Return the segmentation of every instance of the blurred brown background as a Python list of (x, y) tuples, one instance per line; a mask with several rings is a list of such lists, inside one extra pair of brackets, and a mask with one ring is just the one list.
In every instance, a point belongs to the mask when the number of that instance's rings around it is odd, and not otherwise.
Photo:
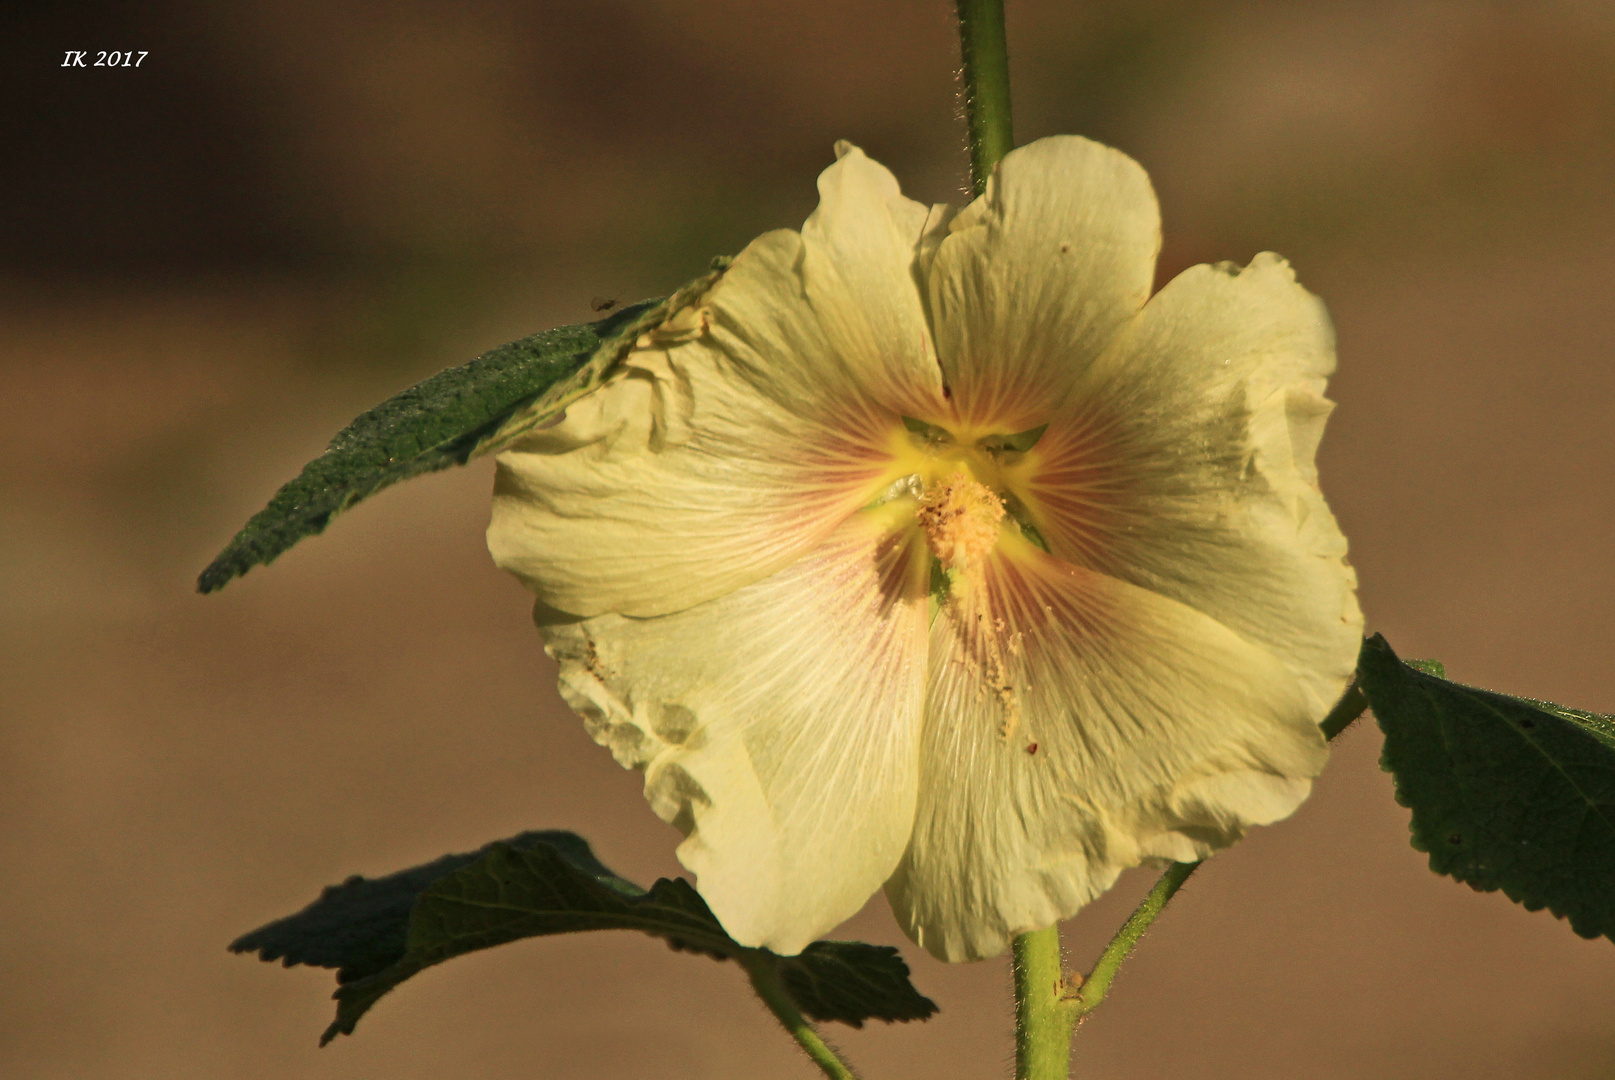
[[(747, 992), (737, 971), (623, 934), (529, 942), (430, 971), (384, 1001), (352, 1037), (317, 1051), (332, 976), (226, 955), (224, 944), (352, 872), (381, 873), (531, 827), (577, 828), (618, 871), (645, 881), (676, 870), (673, 835), (558, 701), (520, 589), (493, 569), (483, 549), (488, 465), (390, 490), (276, 563), (204, 600), (193, 575), (348, 417), (413, 380), (534, 329), (591, 318), (590, 298), (659, 295), (764, 229), (802, 221), (836, 137), (859, 141), (923, 200), (958, 200), (965, 171), (952, 79), (956, 53), (947, 1), (861, 2), (205, 3), (159, 0), (140, 9), (96, 1), (0, 15), (0, 401), (0, 1075), (30, 1080), (97, 1078), (722, 1078), (814, 1076)], [(1126, 149), (1152, 171), (1166, 213), (1165, 271), (1269, 248), (1286, 253), (1335, 314), (1342, 353), (1323, 479), (1352, 544), (1369, 621), (1406, 655), (1441, 657), (1455, 679), (1615, 711), (1615, 499), (1615, 11), (1608, 2), (1319, 2), (1011, 2), (1017, 135), (1082, 132)], [(1373, 724), (1348, 732), (1309, 805), (1208, 866), (1164, 918), (1078, 1041), (1077, 1077), (1586, 1079), (1615, 1075), (1615, 947), (1427, 873), (1377, 763)], [(908, 948), (917, 983), (943, 1007), (931, 1024), (829, 1032), (874, 1078), (1007, 1076), (1010, 1023), (1005, 963), (944, 967)], [(1066, 928), (1075, 963), (1085, 966), (1151, 878), (1138, 872)], [(66, 49), (150, 51), (140, 69), (61, 69)], [(844, 933), (901, 942), (878, 897)]]

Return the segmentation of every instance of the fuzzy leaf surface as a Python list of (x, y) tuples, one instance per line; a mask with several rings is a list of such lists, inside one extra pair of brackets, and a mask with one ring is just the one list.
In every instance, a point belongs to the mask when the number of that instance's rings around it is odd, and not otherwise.
[(1366, 641), (1359, 662), (1361, 683), (1385, 736), (1382, 767), (1394, 775), (1398, 801), (1412, 810), (1411, 843), (1429, 855), (1430, 868), (1482, 891), (1500, 890), (1530, 911), (1547, 908), (1584, 937), (1615, 936), (1615, 718), (1464, 686), (1430, 674), (1398, 659), (1383, 637)]
[(513, 438), (560, 415), (569, 403), (598, 386), (632, 347), (639, 335), (660, 325), (670, 312), (700, 297), (722, 274), (722, 259), (711, 273), (690, 283), (670, 297), (629, 305), (601, 320), (547, 330), (495, 348), (463, 366), (447, 369), (405, 390), (360, 415), (333, 438), (326, 451), (285, 484), (198, 577), (198, 591), (210, 594), (259, 564), (267, 564), (305, 538), (322, 532), (334, 517), (373, 494), (405, 479), (459, 465), (502, 448)]

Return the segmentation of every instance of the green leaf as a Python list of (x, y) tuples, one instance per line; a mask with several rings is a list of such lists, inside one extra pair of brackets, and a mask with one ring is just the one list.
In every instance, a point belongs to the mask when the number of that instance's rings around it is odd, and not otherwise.
[(1400, 661), (1381, 636), (1365, 641), (1359, 664), (1362, 685), (1385, 736), (1382, 767), (1394, 774), (1398, 801), (1412, 810), (1411, 844), (1430, 855), (1430, 868), (1484, 891), (1499, 890), (1529, 910), (1549, 909), (1584, 937), (1615, 936), (1615, 719), (1452, 683)]
[(548, 330), (493, 349), (466, 365), (442, 371), (362, 414), (334, 437), (327, 450), (275, 494), (266, 508), (254, 516), (198, 578), (198, 591), (210, 594), (257, 565), (269, 563), (304, 538), (322, 532), (336, 515), (375, 493), (402, 480), (457, 465), (498, 450), (523, 433), (560, 415), (571, 402), (599, 386), (623, 359), (641, 334), (659, 326), (671, 313), (699, 299), (722, 274), (728, 260), (715, 260), (713, 272), (692, 282), (669, 297), (630, 305), (600, 321)]
[(1432, 659), (1405, 659), (1403, 663), (1425, 674), (1444, 679), (1446, 675), (1444, 664), (1440, 661)]
[(375, 880), (355, 878), (329, 888), (304, 911), (244, 935), (229, 947), (236, 952), (256, 952), (263, 960), (338, 968), (337, 1017), (321, 1038), (322, 1045), (339, 1034), (351, 1034), (362, 1015), (392, 988), (427, 967), (464, 954), (525, 938), (588, 930), (631, 929), (663, 938), (674, 948), (747, 964), (765, 959), (778, 968), (783, 983), (801, 1011), (817, 1021), (837, 1020), (857, 1027), (870, 1018), (891, 1021), (926, 1019), (937, 1009), (909, 983), (907, 966), (893, 948), (854, 942), (814, 942), (798, 957), (781, 957), (741, 946), (727, 935), (693, 887), (683, 879), (659, 879), (648, 891), (614, 874), (596, 859), (585, 840), (569, 832), (531, 832)]
[[(432, 884), (477, 861), (496, 845), (489, 844), (475, 852), (447, 855), (428, 863), (373, 880), (355, 875), (339, 885), (326, 887), (316, 901), (295, 915), (271, 923), (239, 938), (228, 947), (235, 953), (256, 952), (265, 961), (284, 960), (285, 966), (306, 965), (339, 969), (339, 981), (346, 982), (379, 972), (399, 960), (407, 951), (409, 918), (418, 897)], [(545, 844), (561, 850), (569, 862), (597, 876), (610, 877), (610, 871), (598, 863), (585, 840), (571, 832), (546, 830), (525, 832), (497, 843), (521, 850)]]
[(909, 979), (909, 969), (894, 947), (842, 941), (816, 941), (797, 956), (779, 958), (782, 979), (787, 991), (802, 1012), (816, 1021), (838, 1021), (859, 1029), (868, 1018), (896, 1022), (927, 1019), (937, 1011), (937, 1005), (917, 991)]

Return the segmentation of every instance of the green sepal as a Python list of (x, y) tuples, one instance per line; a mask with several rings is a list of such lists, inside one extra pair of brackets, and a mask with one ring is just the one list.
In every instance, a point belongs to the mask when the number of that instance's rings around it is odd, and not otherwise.
[(901, 420), (905, 428), (917, 441), (920, 445), (936, 447), (953, 445), (954, 441), (952, 434), (946, 428), (904, 415)]
[(1583, 937), (1615, 936), (1615, 719), (1453, 683), (1401, 661), (1378, 634), (1365, 642), (1359, 661), (1360, 682), (1385, 736), (1381, 766), (1394, 775), (1397, 801), (1411, 809), (1411, 845), (1428, 854), (1430, 868), (1482, 891), (1500, 890), (1530, 911), (1547, 908)]
[(551, 329), (490, 350), (468, 364), (440, 372), (362, 414), (334, 437), (326, 451), (283, 486), (199, 576), (198, 591), (210, 594), (257, 565), (269, 563), (304, 538), (321, 533), (335, 516), (391, 484), (498, 451), (522, 434), (559, 416), (570, 403), (599, 386), (626, 356), (640, 335), (661, 325), (675, 311), (697, 301), (721, 276), (729, 260), (715, 260), (712, 272), (688, 284), (669, 297), (632, 304), (599, 321)]
[[(337, 968), (337, 1017), (322, 1035), (321, 1046), (340, 1034), (351, 1034), (360, 1018), (388, 991), (425, 968), (463, 954), (526, 938), (590, 930), (629, 929), (665, 939), (674, 949), (745, 962), (766, 952), (743, 947), (728, 936), (694, 888), (684, 879), (659, 879), (648, 891), (612, 873), (595, 857), (586, 841), (569, 831), (533, 831), (374, 880), (355, 877), (327, 889), (305, 910), (250, 932), (229, 945), (232, 952), (256, 952), (262, 960)], [(911, 985), (907, 966), (894, 948), (857, 942), (818, 941), (797, 956), (775, 958), (783, 984), (799, 1009), (811, 1019), (861, 1026), (865, 1020), (903, 1021), (928, 1019), (937, 1007)]]
[(994, 454), (1023, 454), (1031, 450), (1047, 430), (1048, 424), (1046, 423), (1019, 433), (990, 435), (981, 439), (978, 444), (983, 449)]

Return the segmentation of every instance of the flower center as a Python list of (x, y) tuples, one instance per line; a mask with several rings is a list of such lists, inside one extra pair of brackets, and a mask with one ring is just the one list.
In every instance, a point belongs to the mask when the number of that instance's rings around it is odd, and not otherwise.
[(962, 468), (928, 486), (921, 497), (917, 515), (930, 550), (946, 570), (968, 573), (991, 551), (998, 538), (1005, 511), (1004, 502), (992, 489), (974, 479)]

